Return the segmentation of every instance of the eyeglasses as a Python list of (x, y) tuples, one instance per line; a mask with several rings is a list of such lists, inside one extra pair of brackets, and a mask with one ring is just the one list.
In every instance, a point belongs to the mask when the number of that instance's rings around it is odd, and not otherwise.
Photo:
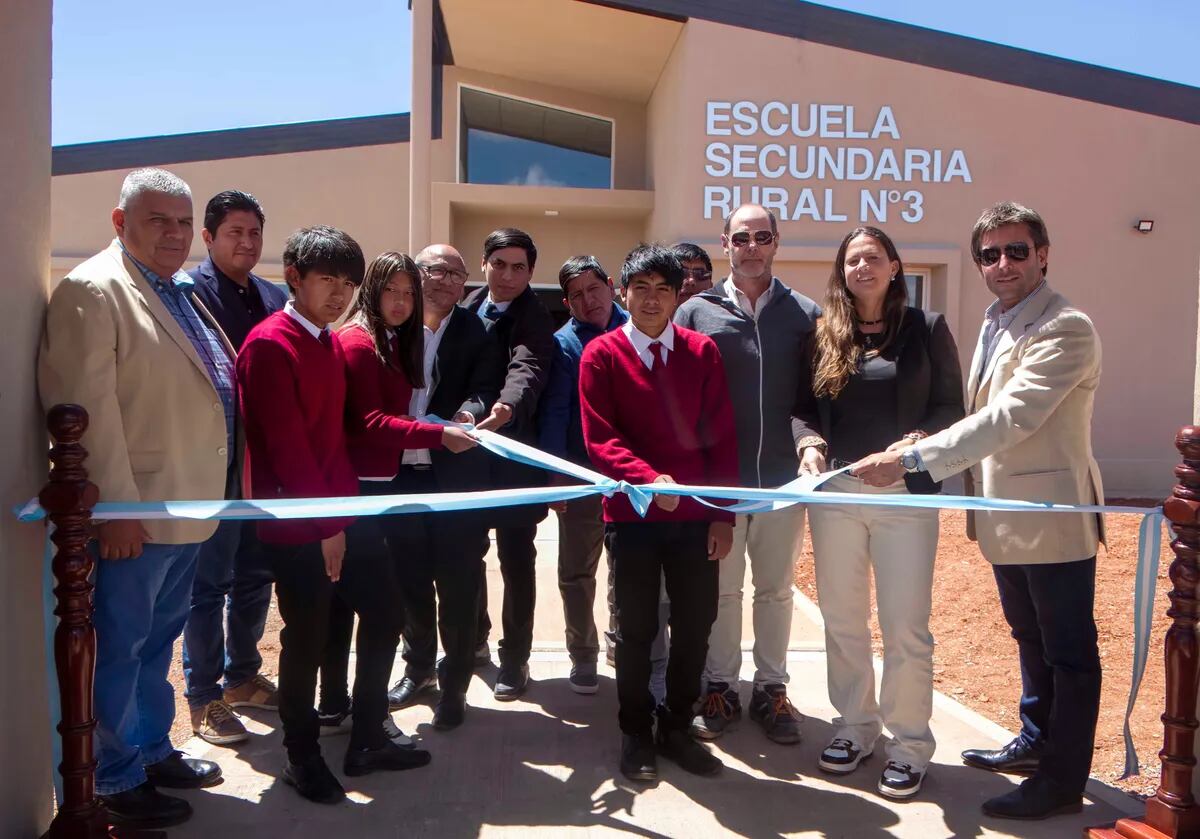
[(428, 278), (440, 281), (444, 279), (448, 279), (456, 285), (464, 285), (469, 277), (467, 272), (456, 269), (444, 265), (422, 266), (420, 268)]
[(685, 281), (690, 278), (697, 283), (712, 281), (712, 272), (701, 268), (695, 268), (691, 269), (684, 269), (683, 274)]
[(776, 237), (776, 233), (766, 230), (759, 230), (751, 234), (745, 231), (740, 231), (729, 236), (729, 241), (736, 247), (745, 247), (749, 245), (752, 236), (755, 244), (759, 246), (766, 246), (772, 243)]
[(1001, 248), (992, 247), (981, 249), (976, 260), (981, 265), (989, 267), (995, 265), (1000, 261), (1002, 253), (1012, 261), (1023, 262), (1030, 256), (1030, 245), (1024, 242), (1013, 242), (1005, 245)]

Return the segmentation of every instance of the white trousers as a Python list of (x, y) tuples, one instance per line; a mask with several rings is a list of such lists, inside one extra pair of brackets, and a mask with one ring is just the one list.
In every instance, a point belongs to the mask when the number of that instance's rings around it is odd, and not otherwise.
[(719, 682), (737, 686), (741, 666), (742, 617), (743, 590), (748, 556), (754, 593), (752, 621), (754, 634), (753, 657), (755, 665), (754, 686), (788, 683), (786, 663), (793, 607), (794, 563), (802, 548), (805, 513), (804, 505), (795, 506), (767, 513), (736, 516), (731, 552), (720, 564), (718, 613), (710, 633), (705, 675), (706, 684)]
[[(885, 724), (895, 739), (887, 745), (887, 758), (912, 765), (918, 771), (924, 771), (936, 748), (929, 722), (932, 714), (932, 673), (933, 639), (929, 629), (934, 564), (938, 538), (938, 512), (932, 509), (852, 505), (813, 505), (810, 511), (818, 599), (825, 626), (829, 697), (840, 716), (833, 721), (838, 737), (850, 740), (863, 750), (872, 749)], [(876, 702), (870, 629), (870, 576), (873, 571), (884, 654), (880, 697)], [(900, 494), (907, 492), (902, 482), (886, 488), (874, 488), (846, 474), (831, 479), (823, 488), (842, 492)]]

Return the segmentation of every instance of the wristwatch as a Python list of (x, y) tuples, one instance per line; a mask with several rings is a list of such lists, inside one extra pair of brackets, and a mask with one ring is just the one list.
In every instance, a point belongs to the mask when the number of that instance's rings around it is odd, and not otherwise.
[(907, 473), (914, 473), (920, 471), (920, 461), (915, 448), (911, 447), (904, 450), (901, 454), (899, 460), (901, 465)]

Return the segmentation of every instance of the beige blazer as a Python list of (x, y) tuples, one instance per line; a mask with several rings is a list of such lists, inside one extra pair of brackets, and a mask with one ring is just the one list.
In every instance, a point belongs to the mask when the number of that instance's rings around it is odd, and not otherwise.
[[(1090, 446), (1094, 396), (1101, 372), (1101, 343), (1090, 319), (1046, 284), (1030, 298), (1008, 329), (1003, 332), (982, 376), (977, 369), (984, 347), (977, 346), (968, 383), (967, 417), (918, 443), (916, 447), (935, 481), (965, 470), (968, 494), (997, 498), (1075, 504), (1103, 503), (1102, 480)], [(1104, 535), (1103, 516), (1089, 514), (983, 512), (968, 513), (968, 536), (976, 538), (985, 557), (994, 564), (1038, 564), (1082, 560), (1095, 555)]]
[[(38, 362), (38, 383), (42, 405), (47, 409), (58, 403), (77, 403), (87, 410), (90, 422), (82, 442), (89, 452), (85, 465), (102, 501), (151, 501), (224, 498), (229, 443), (222, 402), (190, 340), (136, 266), (127, 258), (115, 239), (109, 247), (71, 271), (51, 294)], [(183, 544), (205, 541), (215, 530), (216, 521), (161, 520), (144, 522), (154, 543)], [(191, 302), (220, 336), (231, 359), (235, 352), (199, 300)]]

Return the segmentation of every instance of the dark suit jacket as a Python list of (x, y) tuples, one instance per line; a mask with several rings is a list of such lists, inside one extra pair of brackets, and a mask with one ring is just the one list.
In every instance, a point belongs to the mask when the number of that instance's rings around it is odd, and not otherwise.
[[(231, 311), (227, 305), (228, 297), (221, 294), (218, 270), (210, 258), (206, 257), (198, 266), (187, 273), (195, 281), (195, 293), (221, 326), (235, 348), (239, 349), (250, 329), (254, 326), (243, 308), (239, 311)], [(250, 278), (264, 305), (265, 316), (284, 309), (289, 294), (272, 283), (252, 273)]]
[[(434, 360), (432, 380), (429, 384), (432, 389), (428, 407), (430, 413), (448, 420), (461, 411), (467, 411), (480, 420), (489, 414), (502, 384), (504, 373), (503, 357), (499, 347), (478, 316), (457, 305), (452, 311)], [(431, 450), (430, 455), (436, 481), (440, 490), (449, 492), (486, 489), (491, 488), (491, 461), (497, 458), (479, 447), (457, 454), (441, 449)]]
[[(895, 358), (897, 366), (897, 426), (903, 433), (919, 430), (931, 435), (951, 425), (965, 415), (962, 376), (957, 349), (943, 315), (908, 306), (893, 346), (887, 350), (887, 355)], [(829, 440), (831, 421), (831, 401), (828, 396), (816, 397), (812, 389), (814, 357), (817, 343), (814, 339), (807, 344), (801, 362), (801, 376), (794, 413), (803, 436), (814, 435)], [(905, 475), (906, 484), (913, 493), (935, 493), (941, 490), (941, 482), (934, 482), (926, 472)]]
[[(538, 401), (547, 383), (556, 346), (553, 335), (555, 328), (552, 318), (533, 290), (527, 287), (494, 322), (487, 323), (480, 319), (495, 337), (507, 365), (504, 381), (497, 400), (513, 407), (512, 421), (499, 431), (505, 436), (534, 445), (538, 442)], [(547, 472), (493, 456), (492, 461), (492, 485), (497, 488), (542, 486), (547, 483)], [(494, 526), (523, 525), (540, 521), (546, 514), (546, 505), (527, 505), (522, 507), (498, 508)], [(488, 292), (486, 286), (471, 293), (462, 305), (478, 318), (479, 309), (486, 304)]]

